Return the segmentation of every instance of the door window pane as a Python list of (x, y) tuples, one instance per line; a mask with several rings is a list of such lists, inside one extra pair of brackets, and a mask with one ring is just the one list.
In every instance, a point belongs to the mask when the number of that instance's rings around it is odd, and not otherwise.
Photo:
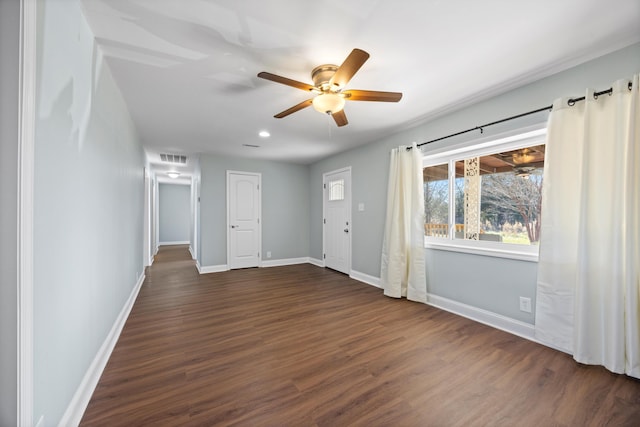
[(345, 196), (344, 191), (344, 179), (334, 180), (329, 182), (329, 201), (337, 201), (344, 200)]

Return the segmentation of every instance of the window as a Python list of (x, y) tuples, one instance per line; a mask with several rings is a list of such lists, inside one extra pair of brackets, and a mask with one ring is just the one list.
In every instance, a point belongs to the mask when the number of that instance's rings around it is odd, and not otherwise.
[(425, 156), (423, 169), (425, 204), (425, 243), (429, 247), (532, 260), (537, 259), (537, 248), (540, 232), (542, 186), (545, 151), (545, 130), (540, 130), (519, 135)]
[(344, 179), (335, 180), (329, 181), (329, 201), (337, 201), (344, 200)]

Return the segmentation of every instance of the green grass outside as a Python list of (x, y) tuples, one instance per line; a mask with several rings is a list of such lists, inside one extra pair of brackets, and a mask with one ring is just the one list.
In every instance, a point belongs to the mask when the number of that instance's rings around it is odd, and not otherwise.
[(503, 243), (507, 243), (514, 244), (531, 245), (527, 234), (526, 233), (512, 234), (507, 234), (501, 233)]

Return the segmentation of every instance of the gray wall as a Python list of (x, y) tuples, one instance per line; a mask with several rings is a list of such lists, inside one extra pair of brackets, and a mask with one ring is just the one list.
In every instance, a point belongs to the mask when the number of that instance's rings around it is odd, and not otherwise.
[[(322, 174), (344, 166), (352, 166), (353, 188), (353, 252), (352, 269), (379, 278), (383, 226), (385, 213), (389, 150), (394, 147), (432, 139), (523, 112), (550, 105), (554, 99), (563, 96), (583, 95), (586, 87), (606, 88), (616, 79), (630, 76), (640, 70), (640, 43), (626, 48), (489, 99), (425, 122), (389, 137), (315, 163), (310, 168), (310, 257), (320, 258), (322, 253)], [(534, 324), (534, 315), (520, 312), (518, 306), (518, 296), (530, 297), (535, 304), (536, 263), (434, 250), (425, 250), (428, 285), (430, 293), (526, 322)], [(546, 112), (485, 129), (484, 136), (497, 135), (503, 132), (546, 121)], [(461, 144), (479, 137), (478, 132), (433, 144), (424, 152), (453, 144)], [(357, 204), (365, 202), (365, 212), (357, 212)]]
[(17, 312), (16, 308), (17, 288), (17, 187), (18, 132), (18, 91), (19, 71), (18, 67), (19, 51), (20, 5), (18, 1), (0, 1), (0, 344), (0, 426), (16, 425), (16, 401), (17, 363), (16, 357), (17, 343)]
[(79, 385), (143, 271), (142, 253), (143, 187), (144, 154), (121, 94), (108, 68), (101, 59), (92, 34), (82, 14), (79, 0), (39, 1), (38, 81), (35, 158), (34, 261), (34, 421), (44, 416), (44, 425), (57, 425)]
[(160, 183), (159, 186), (159, 244), (171, 242), (190, 242), (191, 209), (191, 189), (189, 185), (168, 184)]
[(200, 224), (201, 236), (198, 260), (202, 267), (227, 264), (226, 253), (226, 170), (262, 173), (262, 259), (266, 259), (266, 252), (271, 251), (273, 260), (290, 258), (307, 257), (309, 244), (309, 201), (308, 197), (309, 179), (307, 166), (268, 161), (205, 155), (200, 155), (201, 182), (200, 195)]

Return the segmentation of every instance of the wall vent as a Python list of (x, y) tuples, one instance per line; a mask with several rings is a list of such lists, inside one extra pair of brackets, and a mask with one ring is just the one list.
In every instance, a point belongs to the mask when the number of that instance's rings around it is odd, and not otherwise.
[(162, 153), (164, 154), (160, 154), (161, 161), (163, 162), (177, 164), (186, 164), (187, 162), (187, 157), (184, 155), (166, 154)]

